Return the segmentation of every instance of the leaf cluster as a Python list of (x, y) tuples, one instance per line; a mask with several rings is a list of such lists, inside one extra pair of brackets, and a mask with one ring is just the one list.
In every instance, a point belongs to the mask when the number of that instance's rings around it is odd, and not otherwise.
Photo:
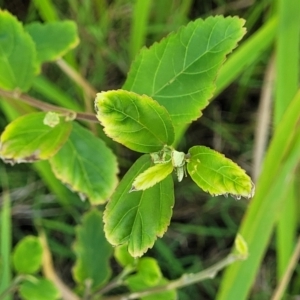
[[(106, 283), (110, 275), (108, 260), (112, 254), (111, 246), (126, 245), (128, 253), (134, 257), (140, 257), (153, 246), (157, 237), (162, 237), (170, 223), (175, 200), (173, 176), (173, 170), (179, 182), (188, 174), (201, 189), (213, 195), (231, 195), (236, 198), (251, 198), (254, 193), (254, 186), (249, 176), (236, 164), (221, 154), (205, 146), (194, 146), (185, 153), (176, 150), (176, 142), (183, 128), (202, 115), (202, 111), (208, 104), (214, 92), (216, 76), (226, 57), (236, 46), (245, 33), (244, 20), (234, 17), (217, 16), (194, 21), (149, 48), (144, 48), (135, 59), (122, 89), (97, 93), (95, 101), (95, 115), (102, 125), (104, 132), (108, 137), (134, 151), (142, 154), (118, 183), (118, 169), (117, 158), (104, 141), (76, 121), (82, 114), (87, 120), (90, 115), (61, 108), (49, 109), (48, 105), (43, 105), (44, 112), (34, 112), (21, 116), (7, 125), (0, 138), (0, 157), (10, 164), (35, 162), (43, 160), (49, 161), (53, 174), (63, 183), (79, 194), (82, 200), (87, 199), (92, 206), (107, 203), (103, 216), (98, 209), (93, 209), (84, 215), (81, 225), (77, 227), (77, 239), (74, 246), (77, 260), (73, 270), (74, 278), (81, 288), (89, 288), (94, 294)], [(43, 63), (55, 61), (77, 45), (79, 41), (75, 23), (70, 21), (41, 24), (36, 22), (25, 27), (9, 12), (0, 10), (0, 64), (0, 93), (27, 100), (23, 93), (29, 90)], [(148, 258), (142, 258), (136, 263), (129, 262), (129, 270), (137, 272), (123, 281), (130, 291), (135, 291), (167, 283), (155, 261)], [(29, 238), (16, 247), (14, 260), (16, 272), (29, 274), (36, 273), (42, 265), (41, 254), (47, 247), (35, 238)], [(49, 299), (56, 299), (60, 295), (48, 280), (26, 277), (19, 292), (25, 300), (40, 297), (39, 291), (46, 290), (50, 293)], [(30, 247), (37, 252), (27, 266), (23, 258)], [(172, 291), (161, 295), (162, 299), (174, 299), (176, 294)], [(36, 107), (37, 102), (29, 98), (29, 103)], [(100, 277), (99, 268), (105, 270)], [(104, 222), (104, 235), (102, 227), (102, 218)], [(99, 244), (102, 252), (99, 256)]]

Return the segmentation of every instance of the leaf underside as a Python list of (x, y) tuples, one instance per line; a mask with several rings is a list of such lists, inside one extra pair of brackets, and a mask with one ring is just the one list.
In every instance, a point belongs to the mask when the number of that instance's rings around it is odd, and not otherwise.
[(200, 19), (190, 23), (176, 32), (171, 34), (160, 42), (153, 45), (148, 49), (144, 48), (133, 63), (123, 88), (140, 94), (145, 94), (156, 100), (167, 109), (175, 126), (184, 123), (189, 123), (201, 116), (201, 112), (208, 104), (208, 100), (212, 97), (215, 86), (214, 82), (218, 71), (225, 60), (226, 56), (237, 46), (237, 43), (245, 33), (245, 28), (243, 28), (245, 21), (236, 17), (229, 17), (217, 16), (215, 17), (210, 17), (204, 20)]
[(156, 185), (144, 191), (133, 192), (129, 193), (133, 182), (136, 176), (151, 166), (152, 163), (149, 155), (143, 155), (134, 164), (121, 181), (115, 192), (112, 196), (106, 207), (104, 214), (104, 220), (105, 224), (104, 228), (107, 240), (113, 245), (116, 245), (128, 243), (128, 250), (131, 255), (135, 257), (143, 255), (148, 248), (152, 247), (157, 237), (161, 237), (166, 230), (170, 222), (174, 200), (173, 180), (171, 175)]

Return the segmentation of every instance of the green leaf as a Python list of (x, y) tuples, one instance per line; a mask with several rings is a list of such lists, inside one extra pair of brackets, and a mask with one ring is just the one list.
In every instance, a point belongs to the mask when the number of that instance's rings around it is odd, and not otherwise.
[(67, 140), (71, 131), (72, 123), (65, 121), (63, 117), (59, 118), (55, 121), (60, 123), (55, 126), (46, 125), (47, 113), (43, 112), (38, 113), (33, 113), (22, 116), (10, 123), (5, 129), (0, 138), (0, 156), (4, 161), (12, 164), (24, 162), (31, 162), (48, 159), (57, 153), (57, 152)]
[[(159, 265), (155, 259), (149, 257), (145, 257), (140, 259), (137, 266), (137, 273), (128, 277), (125, 282), (126, 284), (132, 292), (136, 292), (149, 289), (151, 287), (163, 285), (168, 283), (168, 280), (162, 277), (162, 274)], [(157, 300), (155, 299), (170, 300), (177, 299), (175, 290), (171, 290), (142, 297), (141, 299), (148, 300)]]
[(17, 88), (23, 91), (27, 91), (31, 85), (38, 67), (36, 59), (36, 52), (34, 43), (29, 34), (25, 32), (21, 23), (7, 11), (0, 10), (0, 84), (0, 88), (7, 90), (13, 90)]
[(119, 264), (120, 265), (123, 267), (125, 267), (129, 265), (132, 265), (138, 260), (134, 258), (128, 253), (127, 244), (123, 244), (114, 248), (114, 257)]
[(13, 261), (14, 267), (17, 272), (21, 274), (33, 274), (37, 272), (40, 268), (42, 264), (42, 259), (43, 249), (40, 241), (38, 237), (32, 236), (26, 236), (15, 246), (13, 254)]
[(22, 299), (29, 300), (55, 300), (59, 298), (60, 298), (60, 294), (58, 290), (55, 286), (50, 280), (41, 278), (32, 278), (31, 281), (27, 280), (21, 283), (19, 290), (19, 293)]
[(106, 202), (109, 197), (113, 192), (117, 184), (117, 171), (118, 171), (116, 159), (111, 150), (107, 147), (103, 141), (96, 137), (88, 130), (74, 122), (72, 131), (68, 140), (58, 153), (50, 159), (50, 163), (55, 176), (70, 187), (74, 191), (78, 192), (83, 198), (87, 197), (92, 204), (100, 204)]
[(144, 191), (140, 191), (129, 193), (133, 182), (136, 176), (151, 166), (151, 160), (149, 155), (142, 155), (134, 164), (122, 179), (107, 205), (104, 214), (104, 228), (108, 241), (113, 245), (118, 245), (128, 243), (128, 250), (131, 255), (135, 257), (143, 255), (148, 249), (153, 246), (157, 236), (161, 237), (164, 233), (169, 225), (172, 213), (172, 208), (174, 204), (174, 198), (173, 181), (170, 175), (162, 181), (154, 186)]
[(167, 177), (173, 170), (173, 166), (171, 160), (170, 162), (158, 164), (155, 165), (150, 167), (136, 177), (133, 183), (131, 191), (134, 191), (145, 190), (153, 186)]
[(190, 175), (195, 182), (200, 188), (214, 196), (221, 195), (230, 195), (238, 199), (242, 197), (249, 198), (253, 197), (254, 191), (254, 186), (249, 176), (239, 166), (223, 155), (209, 148), (202, 146), (195, 146), (189, 149), (190, 158), (187, 164), (187, 168)]
[(237, 43), (245, 33), (243, 26), (245, 21), (236, 17), (229, 17), (217, 16), (215, 17), (210, 17), (205, 20), (199, 19), (180, 29), (177, 33), (171, 34), (160, 42), (155, 44), (148, 49), (144, 48), (132, 65), (128, 76), (123, 88), (141, 94), (145, 94), (156, 100), (167, 109), (175, 125), (182, 123), (189, 123), (201, 116), (201, 112), (208, 104), (208, 100), (212, 97), (215, 86), (215, 80), (218, 72), (227, 55), (237, 46)]
[(94, 209), (88, 212), (83, 216), (82, 225), (76, 227), (76, 241), (74, 245), (74, 250), (77, 257), (76, 263), (73, 269), (74, 280), (83, 285), (89, 281), (93, 291), (103, 285), (109, 278), (111, 274), (111, 270), (109, 266), (109, 260), (112, 255), (113, 250), (111, 246), (107, 241), (104, 234), (103, 228), (102, 213)]
[(72, 21), (58, 21), (60, 22), (41, 23), (35, 22), (28, 25), (25, 28), (32, 38), (36, 45), (37, 54), (37, 58), (40, 64), (47, 61), (53, 61), (58, 59), (64, 55), (70, 50), (77, 46), (79, 42), (76, 23)]
[(146, 257), (145, 258), (141, 258), (138, 262), (137, 266), (137, 270), (136, 274), (129, 276), (125, 281), (132, 291), (136, 291), (140, 289), (140, 285), (143, 285), (145, 287), (149, 287), (157, 285), (161, 278), (162, 278), (162, 274), (158, 264), (156, 260), (154, 258)]
[(145, 95), (142, 96), (134, 93), (122, 90), (98, 93), (95, 102), (95, 108), (97, 112), (97, 117), (103, 126), (106, 134), (116, 141), (137, 152), (148, 153), (157, 151), (162, 149), (164, 145), (171, 145), (174, 140), (174, 129), (169, 115), (165, 108), (161, 106), (155, 101)]

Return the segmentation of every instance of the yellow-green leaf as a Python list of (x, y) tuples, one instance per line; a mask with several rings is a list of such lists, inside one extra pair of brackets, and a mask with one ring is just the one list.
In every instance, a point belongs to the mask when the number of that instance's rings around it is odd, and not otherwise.
[(238, 254), (239, 254), (247, 258), (248, 254), (248, 247), (246, 242), (242, 235), (238, 234), (236, 237), (235, 242), (235, 248)]
[(65, 121), (65, 117), (58, 117), (55, 123), (60, 122), (54, 126), (49, 126), (45, 120), (47, 113), (43, 112), (38, 113), (33, 113), (22, 116), (10, 123), (5, 129), (0, 138), (0, 156), (4, 161), (12, 164), (24, 162), (31, 162), (48, 159), (55, 155), (67, 140), (72, 128), (72, 122)]
[(150, 167), (136, 177), (133, 183), (131, 191), (145, 190), (153, 186), (167, 177), (173, 170), (173, 166), (171, 161), (166, 163), (156, 164), (155, 165)]
[(147, 250), (153, 246), (157, 236), (161, 237), (166, 231), (171, 219), (174, 202), (174, 192), (172, 176), (170, 175), (163, 180), (147, 190), (143, 191), (130, 192), (133, 182), (137, 175), (150, 167), (152, 163), (149, 155), (142, 155), (134, 164), (122, 179), (107, 205), (104, 212), (104, 220), (105, 224), (104, 228), (108, 241), (113, 245), (128, 244), (128, 250), (131, 255), (135, 257), (142, 256)]
[(214, 196), (221, 195), (230, 195), (238, 199), (242, 197), (249, 198), (253, 197), (254, 191), (254, 186), (250, 178), (242, 168), (222, 154), (207, 147), (201, 146), (195, 146), (189, 149), (189, 153), (190, 157), (187, 166), (188, 172), (191, 177), (200, 188)]
[(174, 129), (169, 115), (165, 108), (149, 97), (145, 95), (140, 95), (123, 90), (98, 93), (95, 102), (95, 108), (97, 113), (97, 117), (103, 126), (106, 134), (113, 139), (118, 142), (135, 151), (145, 153), (149, 153), (161, 150), (164, 145), (171, 145), (174, 140)]

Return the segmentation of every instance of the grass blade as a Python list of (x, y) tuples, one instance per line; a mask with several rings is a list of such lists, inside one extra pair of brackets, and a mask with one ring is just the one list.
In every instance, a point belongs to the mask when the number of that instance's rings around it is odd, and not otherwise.
[[(11, 215), (10, 198), (8, 190), (8, 184), (5, 170), (2, 166), (1, 175), (3, 192), (2, 195), (2, 204), (0, 218), (0, 256), (1, 260), (0, 271), (0, 295), (6, 290), (10, 287), (11, 283), (11, 263), (10, 265), (11, 257), (11, 243), (12, 243), (11, 239), (12, 235), (11, 228)], [(10, 300), (12, 296), (7, 296), (2, 300)]]
[(300, 144), (300, 134), (299, 130), (295, 130), (299, 121), (300, 101), (300, 91), (299, 91), (289, 106), (281, 122), (280, 126), (276, 130), (267, 154), (260, 179), (258, 183), (256, 195), (251, 202), (241, 225), (240, 233), (245, 239), (249, 248), (249, 257), (246, 261), (232, 265), (226, 271), (221, 284), (217, 299), (219, 300), (238, 299), (246, 299), (257, 272), (272, 233), (272, 230), (279, 216), (277, 215), (281, 212), (287, 191), (286, 187), (293, 183), (293, 174), (299, 160)]
[(56, 21), (60, 18), (58, 18), (58, 14), (55, 6), (52, 2), (51, 0), (45, 0), (41, 1), (37, 0), (35, 0), (33, 1), (34, 5), (39, 12), (39, 13), (44, 21)]
[[(276, 49), (276, 59), (277, 75), (275, 110), (275, 126), (281, 126), (281, 119), (288, 105), (297, 91), (299, 79), (299, 53), (300, 25), (298, 12), (300, 8), (299, 0), (280, 0), (278, 3), (278, 25)], [(287, 198), (278, 224), (277, 231), (276, 245), (277, 251), (277, 274), (279, 280), (282, 275), (293, 251), (296, 237), (297, 223), (297, 200), (294, 193), (294, 186), (291, 187)]]
[(135, 56), (145, 43), (146, 36), (147, 32), (148, 18), (151, 10), (150, 8), (152, 0), (136, 0), (135, 2), (131, 27), (129, 50), (131, 61)]

